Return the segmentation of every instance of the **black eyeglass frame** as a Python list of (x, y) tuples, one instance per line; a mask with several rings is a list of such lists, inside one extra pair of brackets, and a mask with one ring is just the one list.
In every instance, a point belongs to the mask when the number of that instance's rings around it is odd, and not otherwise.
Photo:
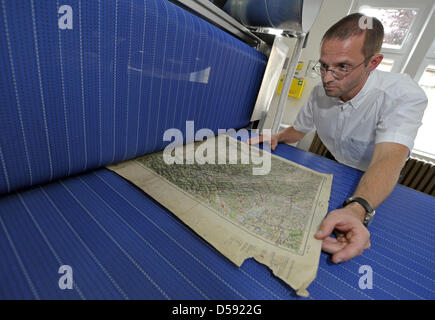
[(340, 80), (344, 79), (345, 77), (364, 63), (365, 63), (370, 60), (373, 56), (370, 56), (362, 61), (362, 62), (355, 66), (350, 68), (351, 69), (346, 68), (345, 69), (339, 72), (343, 72), (343, 74), (341, 75), (337, 75), (335, 68), (333, 69), (329, 68), (323, 68), (320, 61), (317, 62), (312, 68), (317, 74), (321, 76), (325, 76), (328, 71), (331, 71), (332, 74), (335, 79)]

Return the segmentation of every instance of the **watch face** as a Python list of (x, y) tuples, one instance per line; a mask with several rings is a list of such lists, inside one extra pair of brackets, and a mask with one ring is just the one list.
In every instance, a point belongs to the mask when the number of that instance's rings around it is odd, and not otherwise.
[(374, 210), (370, 213), (366, 213), (365, 219), (364, 220), (364, 224), (366, 227), (370, 225), (372, 221), (376, 211)]

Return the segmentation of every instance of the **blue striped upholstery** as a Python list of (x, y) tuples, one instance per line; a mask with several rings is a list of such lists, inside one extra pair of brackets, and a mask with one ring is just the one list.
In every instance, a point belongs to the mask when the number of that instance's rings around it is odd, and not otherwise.
[[(0, 299), (234, 299), (300, 299), (289, 286), (273, 275), (268, 268), (250, 259), (246, 260), (240, 269), (214, 249), (165, 209), (137, 188), (106, 168), (19, 192), (0, 198)], [(381, 205), (370, 229), (372, 246), (361, 255), (347, 262), (336, 265), (330, 262), (327, 254), (321, 253), (317, 277), (309, 287), (310, 299), (435, 299), (435, 248), (433, 211), (435, 198), (408, 188), (398, 185), (388, 199)], [(361, 176), (361, 172), (321, 157), (284, 145), (279, 145), (274, 153), (321, 172), (334, 174), (329, 210), (336, 209), (355, 188)], [(57, 284), (61, 275), (57, 270), (64, 264), (72, 266), (74, 290), (61, 290)], [(373, 289), (360, 289), (358, 284), (361, 276), (360, 267), (369, 265), (373, 271)]]
[[(193, 120), (197, 129), (204, 127), (215, 131), (219, 128), (239, 128), (248, 125), (266, 63), (265, 56), (210, 24), (167, 1), (157, 0), (80, 0), (70, 1), (0, 0), (0, 194), (74, 174), (164, 148), (163, 133), (166, 128), (178, 128), (184, 132), (185, 120)], [(70, 5), (73, 11), (72, 30), (58, 28), (58, 19), (64, 15), (56, 13), (61, 5)]]
[[(165, 128), (175, 127), (184, 131), (185, 120), (194, 120), (196, 128), (240, 128), (248, 123), (265, 64), (265, 57), (237, 40), (187, 12), (164, 0), (92, 0), (72, 1), (0, 0), (0, 299), (299, 299), (291, 288), (277, 278), (264, 266), (249, 258), (239, 269), (195, 234), (169, 212), (137, 188), (107, 169), (91, 169), (164, 148), (162, 135)], [(317, 278), (309, 287), (310, 299), (435, 299), (435, 289), (433, 219), (434, 198), (399, 185), (380, 207), (371, 227), (372, 247), (351, 261), (337, 265), (330, 263), (326, 254), (321, 254)], [(361, 176), (359, 171), (285, 145), (279, 145), (274, 153), (318, 171), (334, 174), (329, 210), (336, 209), (355, 188)], [(71, 5), (74, 13), (73, 30), (58, 30), (57, 9), (60, 4)], [(61, 290), (58, 285), (60, 265), (70, 265), (73, 270), (74, 290)], [(373, 290), (363, 290), (358, 287), (359, 267), (369, 265), (373, 270)], [(91, 172), (67, 177), (86, 170)], [(35, 186), (59, 178), (56, 182)]]

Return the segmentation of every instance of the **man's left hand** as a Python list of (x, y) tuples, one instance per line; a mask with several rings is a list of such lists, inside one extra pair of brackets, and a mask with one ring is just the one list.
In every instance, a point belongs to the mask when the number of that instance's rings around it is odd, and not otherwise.
[[(315, 235), (315, 239), (323, 240), (322, 246), (322, 250), (333, 255), (331, 260), (335, 263), (338, 263), (346, 261), (356, 256), (361, 255), (364, 250), (370, 248), (370, 234), (366, 227), (365, 227), (353, 208), (349, 205), (344, 208), (338, 209), (330, 212), (320, 225), (319, 230)], [(336, 238), (330, 236), (335, 230)]]

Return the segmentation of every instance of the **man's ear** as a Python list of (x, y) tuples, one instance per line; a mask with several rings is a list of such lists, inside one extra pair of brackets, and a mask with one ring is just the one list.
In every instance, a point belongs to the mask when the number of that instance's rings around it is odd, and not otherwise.
[(381, 62), (382, 61), (384, 56), (383, 55), (383, 54), (378, 53), (380, 54), (376, 54), (370, 59), (368, 67), (369, 67), (368, 71), (370, 72), (377, 68), (377, 67)]

